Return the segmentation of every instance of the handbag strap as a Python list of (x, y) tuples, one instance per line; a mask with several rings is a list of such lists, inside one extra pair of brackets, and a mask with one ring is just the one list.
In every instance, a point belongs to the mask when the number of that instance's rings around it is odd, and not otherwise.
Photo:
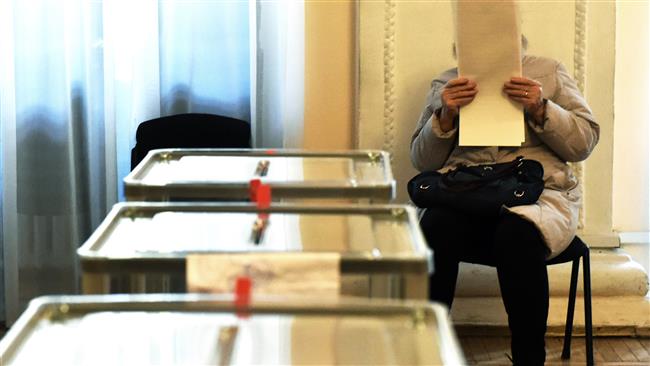
[[(442, 175), (441, 180), (447, 190), (457, 192), (470, 191), (481, 187), (489, 183), (511, 175), (523, 164), (523, 156), (519, 156), (511, 162), (498, 164), (489, 165), (469, 166), (461, 165), (454, 169)], [(477, 178), (470, 181), (464, 181), (452, 180), (460, 172), (475, 176)], [(495, 170), (493, 174), (482, 174), (480, 169), (476, 169), (481, 167), (485, 170)]]

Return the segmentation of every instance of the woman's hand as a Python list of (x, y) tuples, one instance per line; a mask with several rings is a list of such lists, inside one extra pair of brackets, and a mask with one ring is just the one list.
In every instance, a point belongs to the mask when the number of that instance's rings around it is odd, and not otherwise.
[(530, 115), (534, 117), (536, 123), (541, 124), (544, 117), (544, 108), (545, 106), (543, 97), (541, 84), (539, 82), (523, 77), (513, 77), (505, 83), (503, 89), (510, 99), (523, 105), (526, 112)]
[(472, 102), (478, 92), (477, 83), (466, 78), (457, 78), (451, 80), (446, 83), (441, 94), (442, 108), (439, 118), (440, 127), (443, 132), (446, 132), (453, 129), (453, 120), (459, 113), (460, 108)]

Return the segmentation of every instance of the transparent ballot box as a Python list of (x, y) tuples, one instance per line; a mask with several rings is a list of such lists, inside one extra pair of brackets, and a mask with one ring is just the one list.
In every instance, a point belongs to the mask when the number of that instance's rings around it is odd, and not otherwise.
[(395, 194), (395, 183), (392, 174), (388, 152), (373, 150), (364, 150), (337, 152), (319, 152), (299, 150), (266, 150), (192, 149), (163, 149), (150, 151), (143, 161), (124, 179), (124, 190), (127, 201), (163, 201), (218, 200), (245, 201), (249, 199), (249, 181), (256, 179), (271, 186), (273, 200), (298, 199), (332, 199), (363, 200), (377, 202), (387, 202), (393, 199)]
[[(293, 204), (276, 204), (260, 212), (250, 203), (185, 202), (181, 203), (127, 202), (116, 204), (103, 222), (78, 251), (82, 272), (82, 285), (84, 294), (126, 293), (186, 293), (186, 264), (188, 256), (199, 254), (265, 253), (322, 254), (334, 254), (340, 259), (340, 294), (389, 298), (427, 298), (428, 276), (432, 269), (432, 253), (426, 244), (419, 227), (414, 209), (406, 205), (330, 205), (321, 207)], [(256, 225), (262, 213), (267, 217), (263, 232), (256, 232)]]
[(27, 309), (0, 342), (0, 364), (5, 365), (324, 365), (462, 365), (464, 360), (455, 335), (442, 306), (423, 302), (373, 301), (366, 299), (309, 302), (297, 299), (254, 300), (244, 311), (234, 307), (231, 299), (222, 295), (111, 295), (42, 297), (32, 301)]

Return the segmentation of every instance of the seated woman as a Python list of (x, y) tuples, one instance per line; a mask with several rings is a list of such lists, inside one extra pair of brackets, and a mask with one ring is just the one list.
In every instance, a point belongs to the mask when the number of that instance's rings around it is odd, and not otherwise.
[(461, 164), (470, 165), (509, 162), (518, 156), (539, 161), (544, 167), (545, 188), (536, 204), (508, 208), (496, 217), (481, 217), (444, 207), (426, 209), (420, 223), (429, 245), (434, 251), (435, 271), (430, 279), (430, 299), (452, 306), (460, 261), (496, 266), (502, 296), (512, 337), (511, 346), (513, 360), (516, 365), (542, 365), (545, 360), (545, 335), (548, 312), (549, 294), (546, 260), (561, 253), (570, 243), (576, 232), (581, 199), (579, 183), (567, 162), (579, 162), (588, 157), (599, 139), (599, 128), (584, 98), (564, 66), (556, 61), (546, 58), (524, 55), (522, 59), (523, 76), (504, 80), (503, 90), (510, 99), (522, 105), (525, 112), (526, 136), (522, 147), (471, 147), (458, 145), (458, 122), (462, 107), (472, 102), (479, 91), (480, 85), (469, 79), (458, 76), (456, 69), (448, 70), (433, 80), (424, 110), (419, 120), (411, 141), (411, 161), (418, 171), (445, 171)]

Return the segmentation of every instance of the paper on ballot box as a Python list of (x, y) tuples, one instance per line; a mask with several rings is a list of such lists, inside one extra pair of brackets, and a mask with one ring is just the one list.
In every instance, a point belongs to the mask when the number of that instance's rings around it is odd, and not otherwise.
[(295, 295), (306, 294), (319, 297), (337, 297), (340, 291), (340, 253), (236, 253), (234, 254), (192, 254), (187, 256), (187, 287), (189, 292), (233, 293), (236, 279), (240, 277), (249, 277), (252, 281), (253, 287), (252, 294), (277, 295)]
[(458, 0), (455, 4), (456, 44), (459, 76), (476, 81), (479, 92), (471, 103), (461, 108), (459, 126), (459, 146), (521, 146), (525, 139), (525, 130), (523, 110), (521, 105), (509, 99), (503, 91), (503, 84), (514, 76), (521, 76), (521, 36), (519, 16), (516, 2), (512, 0)]

